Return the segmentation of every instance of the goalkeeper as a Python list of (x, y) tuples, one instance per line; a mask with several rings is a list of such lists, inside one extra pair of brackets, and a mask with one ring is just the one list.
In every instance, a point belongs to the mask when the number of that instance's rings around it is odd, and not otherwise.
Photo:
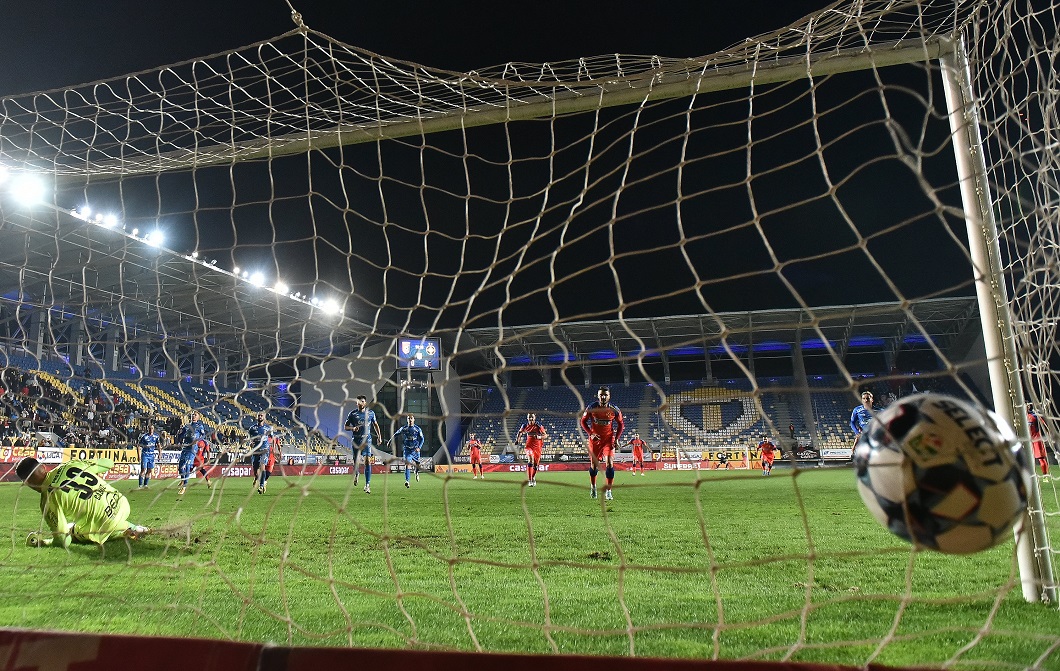
[(16, 465), (16, 474), (28, 486), (41, 494), (41, 508), (45, 521), (51, 532), (51, 538), (40, 532), (31, 532), (26, 540), (30, 547), (56, 546), (66, 548), (72, 543), (101, 545), (111, 538), (119, 536), (136, 541), (149, 532), (147, 528), (126, 521), (131, 508), (126, 497), (108, 484), (101, 476), (114, 465), (108, 460), (81, 461), (76, 460), (65, 463), (49, 471), (33, 457), (25, 457)]

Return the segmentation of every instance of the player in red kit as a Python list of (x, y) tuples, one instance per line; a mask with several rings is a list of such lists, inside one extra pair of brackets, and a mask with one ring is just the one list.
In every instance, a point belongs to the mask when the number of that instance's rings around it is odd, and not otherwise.
[(624, 422), (621, 411), (610, 403), (610, 389), (605, 386), (599, 388), (596, 401), (588, 405), (581, 418), (581, 426), (587, 433), (589, 440), (588, 450), (590, 458), (590, 467), (589, 471), (591, 484), (590, 497), (595, 499), (597, 495), (596, 478), (600, 462), (604, 462), (606, 479), (605, 500), (613, 500), (612, 489), (614, 473), (613, 453), (624, 429)]
[(1031, 439), (1033, 450), (1033, 456), (1037, 461), (1044, 477), (1049, 474), (1049, 462), (1045, 444), (1042, 436), (1041, 425), (1041, 421), (1037, 414), (1033, 411), (1033, 407), (1030, 403), (1026, 405), (1029, 435)]
[(634, 431), (631, 440), (626, 444), (632, 447), (632, 464), (630, 470), (636, 476), (636, 469), (639, 463), (641, 476), (645, 475), (644, 468), (644, 452), (647, 445), (640, 437), (639, 432)]
[[(211, 451), (211, 445), (209, 441), (203, 440), (198, 440), (196, 446), (196, 451), (193, 464), (193, 469), (197, 471), (204, 479), (207, 488), (211, 488), (211, 483), (208, 474), (207, 464), (209, 460)], [(211, 435), (211, 440), (217, 441), (216, 433)]]
[(763, 470), (763, 476), (770, 476), (776, 454), (779, 450), (775, 444), (770, 441), (767, 437), (763, 436), (762, 440), (757, 447), (761, 453), (761, 457)]
[(475, 479), (483, 477), (481, 463), (481, 453), (482, 443), (478, 441), (475, 434), (471, 433), (469, 436), (468, 446), (470, 461)]
[(528, 465), (527, 469), (528, 477), (528, 486), (536, 488), (536, 474), (538, 470), (543, 447), (543, 441), (547, 436), (547, 432), (541, 424), (537, 423), (535, 413), (529, 413), (525, 424), (521, 426), (516, 435), (516, 443), (522, 436), (526, 436), (526, 444), (525, 448)]

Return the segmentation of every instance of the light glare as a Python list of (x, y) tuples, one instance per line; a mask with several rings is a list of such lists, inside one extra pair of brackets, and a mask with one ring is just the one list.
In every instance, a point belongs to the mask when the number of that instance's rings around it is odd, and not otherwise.
[(40, 179), (33, 175), (24, 174), (16, 177), (12, 182), (10, 188), (10, 192), (13, 198), (20, 204), (24, 206), (31, 206), (39, 204), (43, 199), (45, 191), (44, 183)]

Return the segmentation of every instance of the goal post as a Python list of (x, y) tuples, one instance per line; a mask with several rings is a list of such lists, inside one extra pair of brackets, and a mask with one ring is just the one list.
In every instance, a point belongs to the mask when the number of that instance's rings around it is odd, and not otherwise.
[[(981, 135), (964, 35), (957, 35), (940, 54), (940, 60), (958, 174), (967, 225), (970, 252), (987, 357), (994, 411), (1014, 427), (1024, 445), (1031, 445), (1022, 382), (1020, 376), (1009, 298), (999, 244), (999, 228), (996, 224)], [(1029, 511), (1016, 534), (1017, 552), (1024, 597), (1029, 602), (1041, 601), (1057, 605), (1057, 589), (1041, 494), (1037, 478), (1029, 478)]]

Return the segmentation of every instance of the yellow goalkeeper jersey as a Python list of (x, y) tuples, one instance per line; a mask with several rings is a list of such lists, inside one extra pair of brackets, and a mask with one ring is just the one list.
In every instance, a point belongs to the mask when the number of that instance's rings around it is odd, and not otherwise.
[(76, 460), (65, 463), (48, 473), (41, 489), (41, 508), (46, 523), (53, 533), (54, 542), (65, 545), (69, 542), (63, 537), (70, 533), (73, 541), (103, 544), (111, 535), (123, 533), (128, 527), (129, 504), (125, 496), (112, 487), (99, 475), (106, 472), (113, 464), (98, 461), (90, 462)]

